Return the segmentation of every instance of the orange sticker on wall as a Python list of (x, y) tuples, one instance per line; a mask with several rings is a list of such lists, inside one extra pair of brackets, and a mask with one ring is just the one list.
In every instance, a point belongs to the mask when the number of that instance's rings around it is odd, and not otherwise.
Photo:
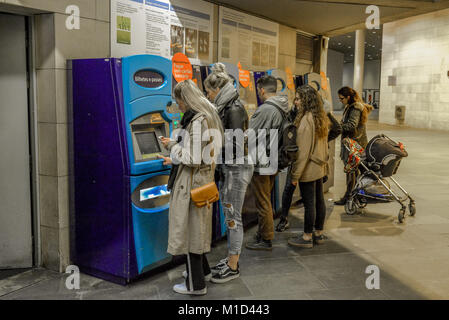
[(191, 64), (188, 58), (185, 54), (181, 53), (177, 53), (173, 56), (172, 61), (172, 73), (175, 80), (179, 83), (186, 80), (191, 79), (192, 79), (193, 75), (192, 65)]
[(321, 78), (321, 87), (323, 90), (327, 90), (328, 88), (328, 83), (327, 78), (324, 72), (322, 71), (320, 72)]
[(250, 72), (247, 70), (239, 70), (239, 81), (242, 87), (247, 88), (249, 86), (250, 82)]
[(294, 80), (293, 79), (293, 75), (291, 70), (288, 66), (285, 70), (287, 79), (287, 86), (290, 90), (294, 90), (295, 88)]
[(238, 63), (239, 73), (239, 81), (241, 86), (245, 88), (247, 88), (250, 84), (250, 72), (247, 70), (243, 70), (240, 62)]

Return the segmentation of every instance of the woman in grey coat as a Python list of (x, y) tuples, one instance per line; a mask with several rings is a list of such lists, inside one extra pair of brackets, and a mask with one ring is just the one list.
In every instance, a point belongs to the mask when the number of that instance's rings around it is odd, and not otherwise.
[(181, 123), (183, 130), (177, 134), (177, 139), (161, 138), (162, 143), (170, 150), (170, 158), (164, 157), (164, 164), (174, 164), (169, 183), (170, 194), (169, 225), (168, 253), (175, 255), (187, 255), (186, 282), (174, 286), (174, 291), (181, 294), (202, 295), (207, 293), (207, 288), (205, 282), (205, 276), (211, 273), (205, 254), (210, 251), (212, 232), (212, 207), (197, 208), (191, 200), (190, 191), (213, 181), (216, 159), (222, 144), (222, 130), (221, 121), (214, 107), (191, 80), (187, 80), (175, 86), (174, 93), (177, 104), (184, 115)]

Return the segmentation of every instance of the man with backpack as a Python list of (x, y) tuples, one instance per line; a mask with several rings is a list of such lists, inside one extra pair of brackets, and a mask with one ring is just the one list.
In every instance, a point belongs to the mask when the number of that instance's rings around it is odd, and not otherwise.
[[(258, 156), (254, 167), (253, 184), (256, 207), (258, 211), (258, 231), (253, 239), (246, 244), (246, 248), (252, 250), (272, 250), (272, 241), (274, 238), (274, 230), (273, 211), (271, 201), (271, 194), (278, 170), (289, 165), (296, 158), (296, 130), (288, 121), (287, 117), (288, 107), (288, 97), (283, 95), (276, 95), (277, 89), (277, 79), (272, 76), (267, 75), (260, 78), (257, 82), (257, 90), (259, 97), (263, 103), (255, 112), (250, 121), (249, 126), (257, 135), (258, 153), (263, 137), (259, 134), (259, 130), (263, 129), (266, 143), (266, 155), (271, 160), (267, 163), (262, 163)], [(270, 137), (270, 130), (277, 132), (277, 137)]]

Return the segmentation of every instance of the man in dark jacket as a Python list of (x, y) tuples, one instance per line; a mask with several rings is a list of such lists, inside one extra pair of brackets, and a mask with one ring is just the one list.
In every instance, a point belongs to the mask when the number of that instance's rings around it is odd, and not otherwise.
[[(277, 147), (278, 139), (274, 137), (270, 137), (270, 129), (279, 130), (283, 120), (282, 112), (288, 113), (288, 97), (283, 95), (276, 95), (277, 87), (277, 79), (271, 76), (264, 76), (257, 81), (257, 86), (258, 94), (263, 103), (256, 111), (252, 117), (249, 124), (250, 129), (254, 130), (257, 135), (259, 129), (265, 129), (266, 139), (266, 154), (272, 160), (266, 163), (261, 163), (260, 158), (256, 159), (253, 178), (254, 195), (258, 212), (258, 231), (254, 239), (246, 244), (246, 249), (257, 250), (272, 250), (272, 241), (274, 238), (274, 232), (273, 211), (271, 201), (271, 194), (277, 173), (277, 163), (273, 164), (273, 159), (277, 162)], [(258, 142), (260, 146), (260, 136), (258, 135)]]

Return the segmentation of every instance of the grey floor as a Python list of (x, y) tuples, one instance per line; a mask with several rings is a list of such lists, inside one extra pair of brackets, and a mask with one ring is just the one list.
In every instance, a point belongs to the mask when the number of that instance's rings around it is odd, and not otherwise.
[[(382, 125), (369, 121), (369, 137), (381, 132), (404, 143), (410, 155), (404, 159), (396, 176), (399, 181), (416, 199), (417, 217), (407, 217), (405, 224), (398, 224), (397, 217), (399, 207), (397, 203), (378, 205), (369, 205), (362, 213), (352, 216), (345, 215), (343, 207), (333, 207), (331, 200), (343, 194), (345, 185), (341, 162), (336, 160), (336, 184), (325, 196), (328, 201), (328, 217), (325, 228), (329, 239), (326, 244), (309, 249), (298, 249), (287, 246), (287, 238), (302, 230), (303, 209), (292, 209), (292, 228), (285, 233), (276, 233), (273, 252), (258, 252), (243, 250), (240, 263), (242, 277), (225, 284), (209, 284), (207, 296), (193, 298), (175, 294), (172, 290), (173, 285), (182, 281), (181, 276), (184, 266), (179, 266), (156, 274), (125, 287), (117, 285), (86, 275), (81, 275), (81, 289), (72, 291), (65, 288), (66, 275), (42, 269), (30, 270), (0, 281), (0, 299), (223, 299), (449, 299), (449, 165), (449, 133)], [(369, 275), (364, 272), (369, 265), (377, 265), (380, 271), (380, 289), (368, 290), (364, 284)], [(226, 256), (226, 243), (222, 240), (209, 255), (209, 261), (213, 263)], [(254, 234), (255, 226), (246, 231), (246, 240)]]

